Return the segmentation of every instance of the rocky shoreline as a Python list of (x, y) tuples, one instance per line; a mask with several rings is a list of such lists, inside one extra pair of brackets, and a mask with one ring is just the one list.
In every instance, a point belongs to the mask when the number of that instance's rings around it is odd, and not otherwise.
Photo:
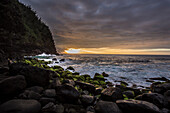
[(70, 67), (64, 70), (63, 68), (59, 66), (49, 67), (47, 64), (51, 62), (40, 61), (36, 59), (24, 59), (19, 61), (9, 62), (9, 66), (0, 67), (0, 113), (170, 113), (170, 84), (168, 80), (164, 82), (153, 82), (150, 88), (144, 89), (139, 89), (135, 87), (128, 87), (126, 81), (122, 81), (120, 85), (113, 84), (110, 82), (106, 81), (109, 75), (105, 73), (100, 74), (96, 73), (92, 79), (89, 75), (81, 75), (75, 71), (74, 73), (74, 68)]

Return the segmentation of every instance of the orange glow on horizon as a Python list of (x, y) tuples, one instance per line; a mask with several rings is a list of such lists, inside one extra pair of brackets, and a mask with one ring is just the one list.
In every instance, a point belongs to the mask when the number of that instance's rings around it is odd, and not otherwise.
[(69, 48), (65, 50), (64, 50), (63, 54), (132, 54), (136, 55), (134, 54), (141, 55), (170, 55), (170, 49), (120, 49), (104, 48)]

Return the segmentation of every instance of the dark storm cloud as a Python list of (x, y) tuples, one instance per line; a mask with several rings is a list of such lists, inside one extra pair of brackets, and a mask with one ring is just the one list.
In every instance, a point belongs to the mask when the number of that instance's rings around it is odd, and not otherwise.
[(118, 48), (139, 49), (169, 48), (170, 48), (170, 0), (19, 0), (22, 2), (31, 6), (38, 14), (50, 27), (52, 31), (56, 45), (56, 47), (63, 48), (73, 47), (82, 48), (91, 48), (108, 47), (116, 49)]

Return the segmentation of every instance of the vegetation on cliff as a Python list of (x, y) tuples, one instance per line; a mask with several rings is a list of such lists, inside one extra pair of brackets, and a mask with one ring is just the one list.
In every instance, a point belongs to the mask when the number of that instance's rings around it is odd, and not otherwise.
[(18, 0), (1, 0), (0, 3), (0, 50), (1, 56), (0, 54), (1, 58), (3, 53), (7, 57), (13, 57), (26, 55), (30, 55), (44, 52), (56, 54), (56, 51), (52, 35), (48, 27), (43, 23), (39, 17), (37, 17), (36, 12), (32, 11), (30, 7), (31, 6), (26, 6), (18, 2)]

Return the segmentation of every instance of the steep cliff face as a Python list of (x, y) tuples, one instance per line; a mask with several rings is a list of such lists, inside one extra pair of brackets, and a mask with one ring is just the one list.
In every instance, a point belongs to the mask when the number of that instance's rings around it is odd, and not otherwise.
[(53, 54), (57, 54), (52, 36), (50, 31), (48, 27), (42, 22), (40, 18), (37, 17), (35, 12), (31, 10), (31, 8), (22, 4), (17, 1), (19, 0), (1, 0), (0, 3), (0, 59), (1, 62), (5, 56), (6, 58), (10, 57), (12, 58), (25, 55), (32, 55), (44, 52)]

